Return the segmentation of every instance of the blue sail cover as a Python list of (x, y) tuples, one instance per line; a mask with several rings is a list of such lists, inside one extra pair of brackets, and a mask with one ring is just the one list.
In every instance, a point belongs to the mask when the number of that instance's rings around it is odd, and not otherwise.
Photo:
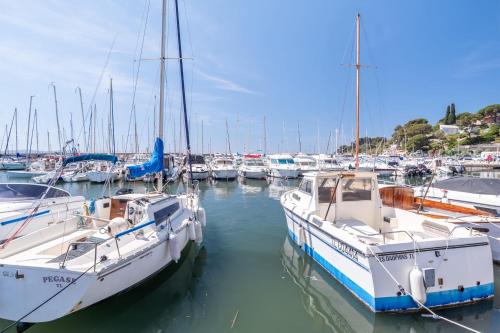
[(115, 155), (103, 154), (83, 154), (85, 155), (74, 156), (66, 158), (63, 162), (63, 166), (65, 166), (70, 163), (72, 163), (90, 160), (100, 160), (112, 162), (114, 165), (118, 160), (118, 159)]
[(129, 171), (129, 176), (132, 178), (137, 178), (147, 174), (149, 174), (163, 171), (163, 146), (164, 148), (163, 142), (160, 138), (156, 138), (154, 149), (150, 161), (144, 163), (139, 165), (127, 166), (127, 168)]

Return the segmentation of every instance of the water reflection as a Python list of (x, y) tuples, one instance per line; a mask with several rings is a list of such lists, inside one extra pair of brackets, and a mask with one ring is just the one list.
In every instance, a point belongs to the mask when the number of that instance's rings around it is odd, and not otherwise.
[(270, 178), (268, 179), (269, 189), (269, 197), (276, 200), (280, 200), (281, 195), (285, 192), (297, 187), (299, 185), (300, 181), (299, 179), (290, 179), (274, 178)]
[[(423, 316), (419, 313), (411, 314), (376, 314), (372, 312), (345, 288), (333, 278), (286, 237), (282, 251), (282, 260), (283, 268), (295, 285), (301, 299), (304, 310), (308, 313), (316, 325), (320, 325), (326, 331), (339, 332), (456, 332), (458, 328), (448, 323)], [(494, 332), (496, 328), (494, 316), (491, 311), (493, 306), (492, 302), (484, 302), (471, 306), (457, 308), (439, 312), (443, 316), (471, 327), (482, 332)]]
[(243, 193), (248, 194), (255, 194), (264, 191), (267, 186), (267, 182), (264, 180), (260, 180), (248, 179), (240, 177), (238, 180), (239, 186)]

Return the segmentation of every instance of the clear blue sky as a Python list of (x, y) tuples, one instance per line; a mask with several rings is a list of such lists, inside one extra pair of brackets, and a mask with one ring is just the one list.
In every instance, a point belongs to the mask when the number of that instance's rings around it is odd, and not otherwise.
[[(187, 94), (194, 151), (201, 150), (201, 120), (204, 125), (204, 151), (211, 140), (212, 150), (225, 150), (225, 122), (227, 118), (233, 151), (261, 149), (263, 141), (263, 116), (267, 118), (268, 150), (286, 149), (297, 150), (297, 121), (301, 126), (303, 151), (317, 150), (318, 132), (321, 150), (325, 150), (329, 132), (343, 127), (345, 141), (350, 140), (354, 121), (354, 70), (341, 65), (353, 61), (351, 54), (355, 17), (358, 10), (362, 16), (362, 63), (374, 66), (362, 71), (361, 134), (389, 136), (396, 125), (417, 117), (426, 117), (433, 123), (443, 116), (447, 104), (454, 102), (458, 112), (475, 111), (486, 105), (500, 102), (500, 1), (396, 1), (345, 1), (323, 0), (306, 1), (180, 0), (182, 33), (186, 60)], [(34, 104), (39, 114), (40, 147), (47, 148), (47, 129), (51, 132), (51, 145), (57, 147), (54, 107), (49, 82), (57, 84), (61, 123), (68, 138), (70, 134), (69, 118), (73, 115), (75, 136), (82, 140), (81, 117), (76, 87), (81, 86), (86, 112), (95, 92), (99, 120), (98, 142), (107, 141), (101, 132), (100, 118), (107, 125), (109, 79), (113, 77), (115, 92), (116, 143), (120, 151), (128, 131), (138, 53), (144, 22), (144, 8), (148, 1), (51, 1), (3, 1), (0, 13), (1, 133), (10, 120), (14, 107), (19, 108), (19, 128), (20, 150), (26, 146), (27, 117), (30, 95), (35, 95)], [(141, 63), (136, 96), (138, 133), (142, 150), (152, 141), (154, 95), (158, 92), (158, 61), (146, 60)], [(175, 60), (169, 60), (167, 84), (166, 146), (173, 150), (173, 132), (178, 142), (180, 100), (178, 66)], [(150, 0), (150, 9), (142, 57), (150, 59), (159, 57), (161, 0)], [(177, 57), (172, 4), (170, 0), (169, 19), (168, 57)], [(100, 84), (99, 79), (109, 48), (116, 37), (115, 43)]]

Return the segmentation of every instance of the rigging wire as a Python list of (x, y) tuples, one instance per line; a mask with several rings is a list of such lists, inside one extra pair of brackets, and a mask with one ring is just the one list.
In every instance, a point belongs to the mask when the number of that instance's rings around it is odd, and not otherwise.
[[(142, 57), (144, 46), (145, 39), (149, 18), (150, 4), (150, 0), (145, 0), (145, 8), (143, 14), (143, 21), (144, 25), (143, 29), (140, 49), (137, 60), (134, 61), (133, 67), (135, 70), (135, 61), (137, 61), (137, 68), (134, 74), (134, 83), (133, 87), (132, 96), (131, 109), (129, 118), (128, 129), (126, 138), (125, 149), (127, 149), (129, 144), (131, 123), (132, 121), (132, 116), (135, 111), (135, 101), (137, 89), (138, 82), (142, 61)], [(137, 52), (137, 45), (139, 41), (139, 33), (138, 36), (136, 46), (134, 54), (137, 55), (136, 50)]]

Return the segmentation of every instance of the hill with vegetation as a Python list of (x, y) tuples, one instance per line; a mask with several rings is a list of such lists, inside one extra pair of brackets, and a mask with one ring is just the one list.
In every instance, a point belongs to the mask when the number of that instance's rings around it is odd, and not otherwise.
[[(393, 148), (410, 153), (422, 152), (425, 153), (451, 155), (456, 153), (458, 146), (467, 146), (479, 144), (500, 143), (500, 104), (494, 104), (487, 106), (476, 112), (464, 112), (456, 115), (455, 103), (451, 103), (446, 109), (443, 117), (435, 124), (430, 124), (428, 120), (423, 118), (419, 118), (411, 120), (404, 124), (396, 126), (391, 137), (387, 139), (379, 137), (373, 138), (360, 138), (360, 148), (361, 152), (372, 153), (379, 153), (384, 149)], [(353, 145), (339, 147), (339, 153), (352, 153), (353, 149)]]

